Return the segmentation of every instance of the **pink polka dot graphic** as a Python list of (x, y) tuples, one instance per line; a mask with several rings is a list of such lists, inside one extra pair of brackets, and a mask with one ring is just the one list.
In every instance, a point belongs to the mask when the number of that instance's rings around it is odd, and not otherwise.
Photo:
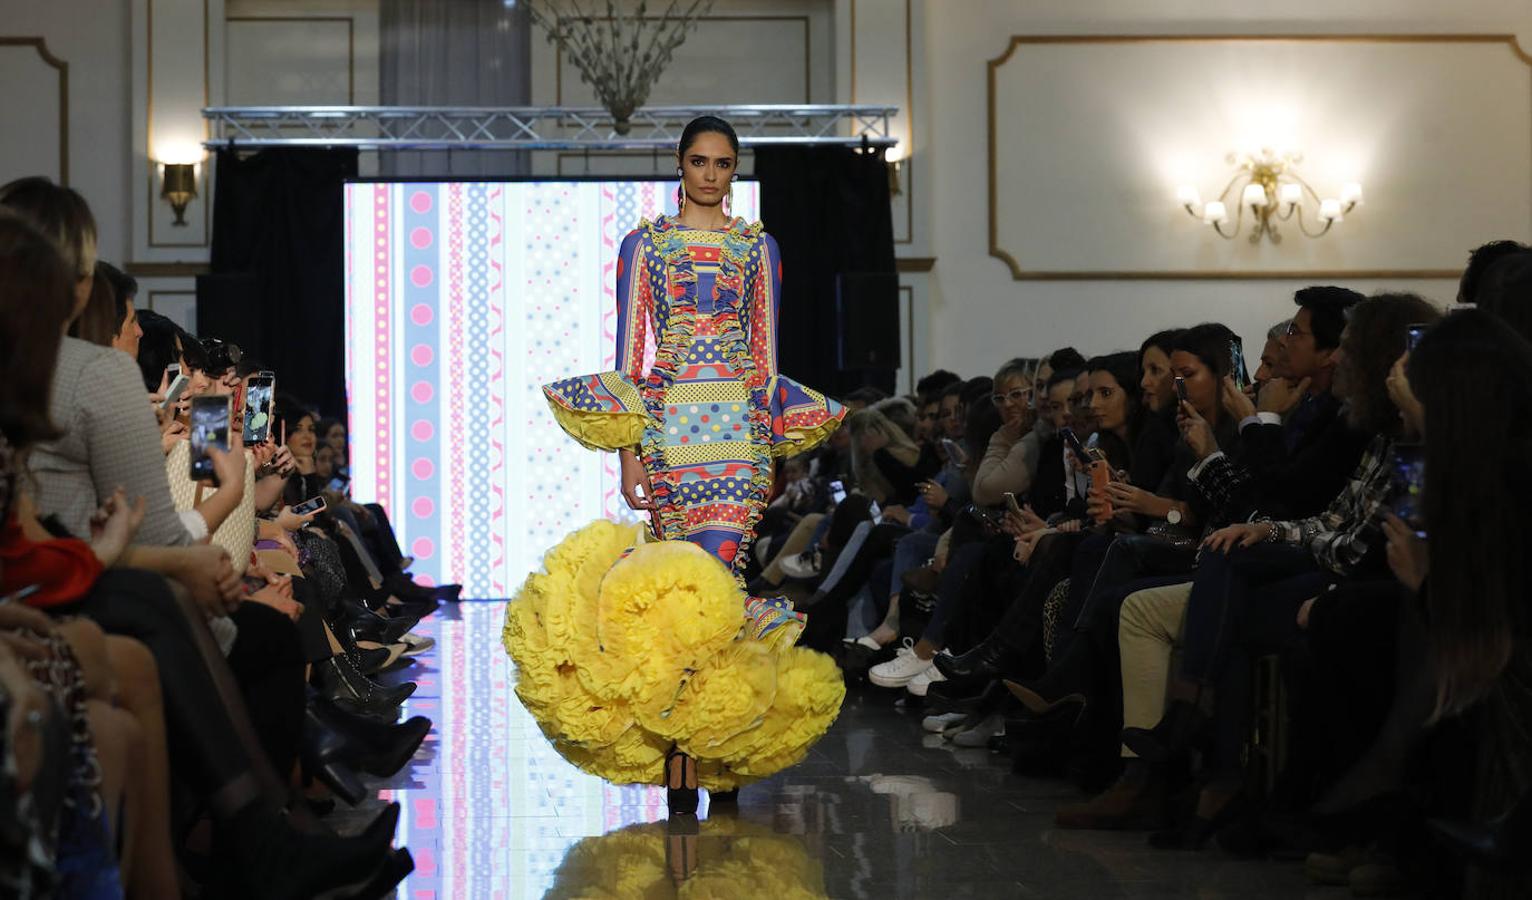
[(434, 472), (434, 466), (430, 460), (422, 457), (415, 459), (411, 465), (411, 470), (415, 477), (422, 480), (430, 478)]
[(432, 234), (430, 230), (423, 226), (418, 226), (410, 231), (410, 242), (413, 247), (417, 249), (424, 249), (430, 246), (432, 242)]
[(419, 560), (426, 560), (431, 558), (434, 554), (434, 543), (428, 538), (421, 537), (415, 540), (411, 545), (412, 555)]
[(422, 263), (413, 267), (410, 274), (411, 282), (417, 287), (423, 288), (428, 286), (432, 283), (433, 275), (432, 270), (427, 266)]
[(430, 498), (422, 497), (414, 500), (411, 507), (414, 515), (419, 518), (429, 518), (434, 512), (434, 503)]
[(411, 208), (415, 213), (422, 214), (429, 212), (432, 206), (432, 200), (429, 194), (424, 191), (416, 191), (411, 196), (409, 201)]
[(411, 388), (411, 396), (417, 403), (426, 403), (430, 402), (434, 395), (434, 391), (432, 387), (428, 382), (421, 381), (415, 383)]
[(430, 324), (434, 317), (434, 313), (430, 306), (424, 303), (420, 303), (413, 306), (410, 311), (411, 321), (418, 326), (424, 326)]
[(431, 423), (425, 420), (419, 420), (412, 424), (411, 433), (412, 437), (417, 440), (422, 442), (431, 440), (434, 435), (434, 429)]
[(432, 349), (428, 344), (415, 344), (411, 349), (410, 354), (411, 361), (416, 365), (424, 367), (430, 365), (435, 357)]

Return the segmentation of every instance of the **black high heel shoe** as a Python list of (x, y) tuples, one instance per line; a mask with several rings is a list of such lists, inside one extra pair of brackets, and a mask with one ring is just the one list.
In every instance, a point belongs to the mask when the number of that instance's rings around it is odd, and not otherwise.
[(364, 675), (372, 675), (387, 666), (390, 661), (391, 654), (387, 647), (372, 649), (363, 648), (358, 645), (356, 635), (348, 626), (331, 629), (344, 654), (356, 670)]
[(666, 757), (665, 765), (667, 796), (667, 806), (671, 815), (695, 815), (699, 804), (699, 796), (696, 763), (690, 756), (673, 749)]

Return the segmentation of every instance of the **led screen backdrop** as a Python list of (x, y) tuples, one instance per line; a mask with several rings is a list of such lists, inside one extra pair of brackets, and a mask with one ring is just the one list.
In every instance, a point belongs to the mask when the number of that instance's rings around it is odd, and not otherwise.
[[(460, 581), (466, 598), (506, 598), (557, 539), (591, 519), (630, 515), (618, 492), (616, 455), (588, 452), (564, 435), (549, 413), (539, 387), (554, 379), (612, 369), (615, 352), (615, 260), (622, 237), (642, 218), (675, 211), (675, 181), (360, 182), (347, 184), (347, 368), (353, 497), (381, 502), (389, 511), (405, 552), (417, 558), (412, 572), (431, 582)], [(750, 220), (757, 217), (757, 184), (743, 181), (735, 186), (734, 211)]]

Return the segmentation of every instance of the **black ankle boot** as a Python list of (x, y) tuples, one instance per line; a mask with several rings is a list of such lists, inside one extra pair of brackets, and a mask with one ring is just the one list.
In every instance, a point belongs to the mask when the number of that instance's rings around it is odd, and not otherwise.
[(345, 737), (349, 744), (347, 761), (354, 767), (379, 777), (388, 777), (398, 772), (410, 761), (431, 730), (431, 720), (423, 716), (416, 716), (400, 724), (384, 723), (370, 717), (356, 714), (328, 701), (316, 698), (309, 704), (309, 715), (326, 727)]
[(341, 734), (328, 726), (317, 717), (312, 706), (307, 710), (302, 734), (301, 755), (303, 771), (326, 785), (335, 795), (350, 806), (356, 806), (367, 797), (366, 789), (354, 770), (359, 753), (356, 747)]
[(386, 813), (359, 836), (347, 838), (330, 835), (299, 834), (281, 813), (253, 804), (214, 827), (212, 878), (204, 895), (225, 898), (261, 898), (265, 900), (305, 900), (321, 896), (378, 897), (383, 894), (372, 889), (394, 864), (396, 855), (391, 846), (397, 810), (390, 819)]
[(416, 685), (410, 681), (389, 689), (377, 684), (358, 671), (345, 655), (337, 655), (314, 665), (314, 681), (322, 696), (330, 700), (347, 700), (365, 706), (368, 712), (387, 712), (395, 709), (414, 692)]
[(1170, 703), (1160, 721), (1152, 729), (1130, 728), (1123, 730), (1121, 737), (1123, 745), (1148, 762), (1161, 765), (1168, 764), (1188, 755), (1193, 743), (1202, 732), (1209, 718), (1195, 702), (1176, 700)]
[(364, 675), (375, 674), (387, 665), (391, 654), (387, 648), (364, 649), (357, 645), (358, 636), (348, 627), (332, 628), (332, 632), (340, 645), (346, 658), (357, 671)]

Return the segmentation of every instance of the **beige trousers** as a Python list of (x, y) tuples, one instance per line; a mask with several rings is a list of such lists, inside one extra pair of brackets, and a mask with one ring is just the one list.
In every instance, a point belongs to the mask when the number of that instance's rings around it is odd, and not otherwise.
[(776, 552), (772, 562), (763, 570), (762, 577), (773, 585), (780, 584), (784, 576), (779, 562), (785, 558), (800, 553), (807, 548), (812, 534), (820, 522), (824, 518), (824, 514), (814, 513), (803, 516), (784, 541), (779, 552)]
[[(1119, 632), (1124, 728), (1151, 728), (1158, 723), (1163, 715), (1169, 683), (1172, 654), (1180, 635), (1192, 587), (1190, 582), (1135, 592), (1126, 598), (1120, 611)], [(1121, 752), (1124, 757), (1135, 755), (1124, 746)]]

